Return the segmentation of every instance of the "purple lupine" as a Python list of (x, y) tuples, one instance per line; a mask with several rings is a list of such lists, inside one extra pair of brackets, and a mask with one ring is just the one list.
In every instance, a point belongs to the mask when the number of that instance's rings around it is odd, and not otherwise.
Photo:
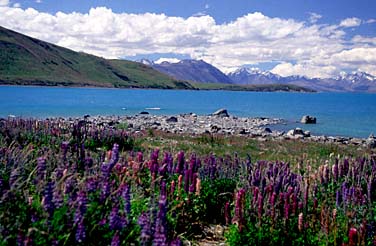
[(17, 180), (19, 179), (20, 175), (19, 168), (16, 168), (12, 170), (9, 178), (9, 185), (10, 189), (15, 189), (17, 185)]
[(119, 208), (116, 206), (114, 206), (111, 211), (111, 212), (109, 216), (109, 226), (111, 230), (121, 230), (125, 225), (125, 220), (124, 222), (121, 216), (119, 216)]
[(148, 246), (151, 238), (151, 227), (150, 218), (148, 214), (144, 213), (142, 213), (138, 219), (138, 224), (139, 224), (141, 228), (140, 243), (141, 246)]
[(175, 172), (179, 174), (183, 174), (185, 161), (184, 153), (185, 152), (181, 151), (178, 153), (177, 160), (177, 164)]
[(158, 172), (159, 168), (158, 158), (159, 156), (159, 150), (158, 148), (156, 149), (151, 153), (150, 160), (150, 171), (152, 174), (156, 174)]
[(64, 202), (64, 200), (60, 191), (56, 186), (53, 192), (53, 196), (52, 201), (55, 207), (58, 208), (62, 207), (62, 206)]
[(174, 240), (170, 242), (169, 246), (183, 246), (183, 245), (182, 241), (178, 238), (174, 239)]
[(109, 181), (108, 180), (104, 180), (102, 183), (100, 198), (100, 202), (101, 200), (102, 202), (107, 199), (107, 198), (110, 194), (111, 189), (111, 185)]
[(46, 159), (43, 157), (39, 157), (37, 160), (37, 167), (36, 172), (38, 179), (38, 181), (42, 180), (42, 178), (43, 180), (46, 174)]
[(258, 193), (257, 203), (258, 207), (258, 218), (261, 220), (263, 209), (263, 197), (262, 193)]
[(158, 216), (157, 216), (155, 229), (153, 243), (154, 246), (167, 246), (167, 216), (166, 218), (167, 212), (167, 201), (166, 196), (162, 195), (161, 194), (159, 201), (159, 209)]
[(341, 192), (342, 191), (338, 190), (336, 192), (336, 206), (339, 207), (340, 207), (342, 201), (342, 197)]
[(64, 162), (66, 160), (66, 156), (68, 151), (69, 143), (68, 141), (63, 141), (61, 145), (62, 153)]
[(124, 184), (120, 187), (122, 188), (122, 193), (121, 195), (123, 199), (124, 203), (124, 211), (127, 216), (130, 216), (131, 210), (131, 203), (130, 186), (128, 184)]
[(137, 160), (139, 163), (143, 163), (143, 153), (142, 152), (138, 152), (137, 155)]
[(53, 198), (54, 182), (48, 182), (45, 187), (44, 192), (43, 201), (43, 205), (44, 209), (48, 212), (51, 217), (54, 209), (54, 205), (52, 200)]
[(90, 192), (95, 192), (97, 188), (98, 183), (95, 177), (89, 177), (86, 182), (86, 188), (87, 192), (92, 193)]
[(76, 241), (80, 243), (84, 242), (86, 237), (86, 231), (84, 223), (84, 219), (82, 218), (78, 223), (77, 225), (75, 237)]
[(116, 232), (113, 237), (111, 242), (111, 246), (120, 246), (121, 244), (120, 240), (119, 231), (116, 231)]

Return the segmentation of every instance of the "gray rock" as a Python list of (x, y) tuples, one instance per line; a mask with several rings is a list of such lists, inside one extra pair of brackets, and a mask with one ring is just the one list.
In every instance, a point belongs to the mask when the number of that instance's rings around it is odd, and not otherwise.
[(311, 116), (307, 115), (306, 115), (302, 117), (300, 122), (304, 124), (316, 124), (316, 117)]
[(263, 130), (268, 133), (272, 133), (272, 130), (269, 128), (267, 127)]
[(173, 116), (172, 116), (166, 119), (167, 124), (168, 123), (177, 123), (178, 122), (178, 118)]
[(216, 111), (211, 115), (215, 116), (224, 117), (229, 117), (229, 115), (227, 109), (220, 109)]
[(288, 136), (299, 136), (297, 135), (301, 136), (305, 136), (304, 131), (300, 128), (294, 128), (296, 129), (289, 130), (287, 133)]
[(372, 133), (366, 140), (366, 146), (369, 148), (376, 148), (376, 138)]

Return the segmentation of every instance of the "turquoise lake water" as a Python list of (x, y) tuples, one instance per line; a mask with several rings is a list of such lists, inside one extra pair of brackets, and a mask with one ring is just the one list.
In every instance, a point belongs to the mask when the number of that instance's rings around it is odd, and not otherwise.
[[(337, 136), (368, 137), (371, 132), (376, 133), (376, 94), (334, 93), (315, 93), (257, 92), (207, 91), (163, 90), (120, 89), (37, 87), (36, 87), (0, 86), (0, 117), (6, 117), (10, 115), (41, 118), (56, 116), (82, 116), (86, 114), (93, 115), (133, 115), (145, 110), (153, 114), (173, 115), (192, 112), (198, 114), (209, 114), (220, 108), (226, 108), (231, 115), (240, 116), (282, 118), (288, 121), (287, 125), (276, 126), (276, 128), (286, 130), (295, 127), (300, 127), (315, 134)], [(307, 114), (317, 117), (318, 123), (314, 125), (303, 125), (295, 122), (300, 120), (302, 116)]]

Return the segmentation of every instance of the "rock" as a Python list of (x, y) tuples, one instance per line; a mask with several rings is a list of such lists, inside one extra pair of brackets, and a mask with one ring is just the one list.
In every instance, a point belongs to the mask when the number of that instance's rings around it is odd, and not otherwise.
[(376, 148), (376, 138), (372, 133), (366, 140), (366, 146), (369, 148)]
[(168, 118), (165, 120), (167, 123), (177, 123), (178, 121), (177, 117), (172, 116)]
[(229, 117), (229, 115), (227, 109), (220, 109), (216, 111), (211, 115), (215, 116), (224, 117)]
[(287, 133), (288, 136), (297, 136), (297, 135), (301, 136), (305, 136), (304, 131), (300, 128), (294, 128), (296, 129), (289, 130)]
[(310, 137), (311, 135), (310, 131), (304, 131), (304, 137)]
[(267, 133), (272, 133), (272, 130), (269, 128), (267, 127), (263, 130)]
[(316, 124), (316, 117), (311, 116), (307, 115), (306, 115), (302, 117), (300, 122), (304, 124)]
[(146, 111), (142, 111), (138, 114), (143, 115), (148, 115), (150, 113)]

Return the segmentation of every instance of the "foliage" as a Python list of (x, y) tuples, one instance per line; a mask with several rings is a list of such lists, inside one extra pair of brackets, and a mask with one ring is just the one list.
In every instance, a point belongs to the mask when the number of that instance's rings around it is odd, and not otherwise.
[[(376, 220), (376, 156), (336, 158), (330, 155), (323, 162), (324, 154), (320, 154), (316, 162), (303, 153), (296, 161), (296, 165), (281, 161), (252, 161), (252, 157), (241, 158), (238, 154), (218, 156), (211, 154), (200, 156), (194, 153), (162, 151), (158, 149), (139, 151), (138, 138), (115, 126), (93, 124), (85, 120), (68, 121), (60, 120), (7, 119), (0, 122), (0, 245), (119, 245), (123, 244), (148, 245), (181, 245), (183, 238), (189, 238), (202, 233), (204, 226), (215, 223), (229, 226), (226, 236), (228, 245), (374, 245)], [(216, 143), (205, 143), (217, 148), (229, 140), (217, 138)], [(259, 149), (255, 142), (248, 142), (253, 152)], [(321, 150), (314, 144), (313, 151)], [(340, 151), (330, 147), (329, 151)]]

